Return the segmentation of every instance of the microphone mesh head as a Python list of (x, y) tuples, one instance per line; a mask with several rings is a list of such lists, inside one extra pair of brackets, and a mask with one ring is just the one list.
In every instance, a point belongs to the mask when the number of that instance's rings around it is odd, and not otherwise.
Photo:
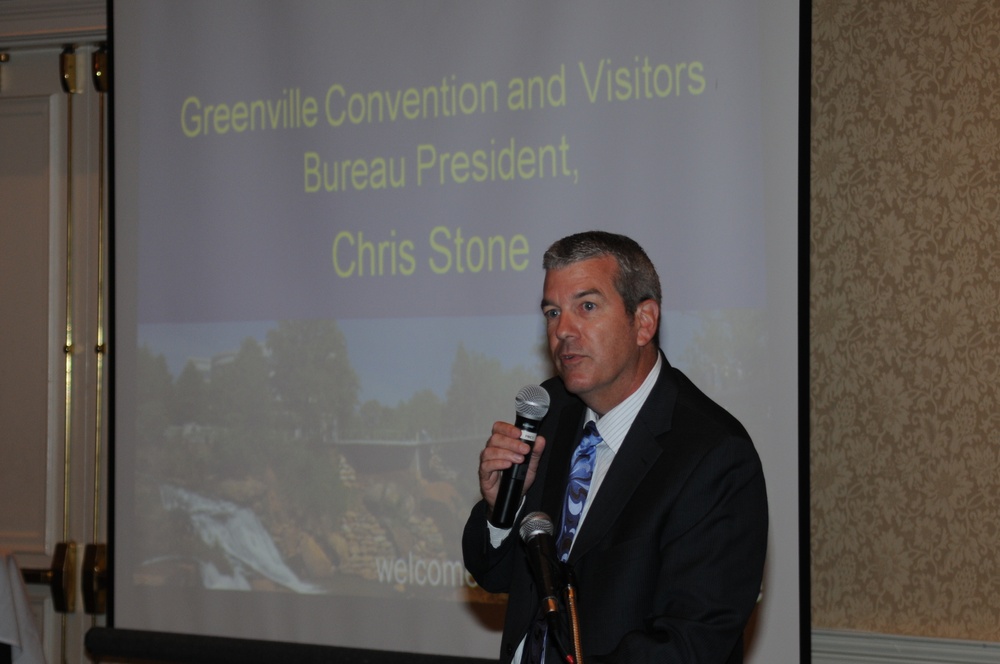
[(554, 526), (549, 516), (543, 512), (532, 512), (525, 516), (521, 523), (519, 530), (520, 536), (525, 543), (529, 542), (536, 536), (540, 534), (554, 535)]
[(521, 388), (515, 397), (515, 408), (517, 413), (522, 416), (534, 420), (541, 420), (546, 414), (549, 408), (550, 402), (550, 398), (548, 392), (540, 386), (534, 385), (529, 385)]

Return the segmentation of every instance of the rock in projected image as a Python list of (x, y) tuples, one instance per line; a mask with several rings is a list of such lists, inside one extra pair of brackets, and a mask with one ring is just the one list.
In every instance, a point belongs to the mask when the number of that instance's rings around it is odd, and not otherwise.
[(290, 590), (300, 593), (321, 593), (320, 588), (300, 580), (284, 562), (271, 537), (255, 514), (250, 510), (227, 501), (208, 498), (178, 487), (163, 485), (160, 492), (162, 504), (166, 510), (181, 510), (187, 513), (194, 529), (207, 547), (222, 552), (232, 568), (228, 574), (211, 561), (199, 561), (203, 585), (208, 588), (251, 589), (246, 577), (247, 573), (256, 573)]

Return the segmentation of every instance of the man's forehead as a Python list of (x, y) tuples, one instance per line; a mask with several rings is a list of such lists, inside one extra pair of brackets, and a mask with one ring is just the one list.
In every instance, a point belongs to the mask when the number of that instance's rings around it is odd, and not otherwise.
[(601, 259), (588, 259), (561, 268), (548, 270), (545, 276), (542, 305), (550, 304), (556, 298), (564, 298), (571, 301), (589, 298), (599, 298), (608, 299), (617, 293), (613, 280), (613, 270), (609, 270)]

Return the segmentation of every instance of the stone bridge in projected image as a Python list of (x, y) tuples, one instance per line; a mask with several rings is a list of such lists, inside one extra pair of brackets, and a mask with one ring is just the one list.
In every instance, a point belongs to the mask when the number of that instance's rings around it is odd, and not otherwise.
[(473, 468), (481, 447), (485, 445), (485, 437), (481, 433), (437, 439), (421, 435), (413, 439), (394, 440), (388, 439), (368, 439), (338, 440), (332, 442), (357, 472), (364, 474), (378, 473), (411, 469), (424, 479), (445, 479), (440, 476), (443, 469), (460, 469)]

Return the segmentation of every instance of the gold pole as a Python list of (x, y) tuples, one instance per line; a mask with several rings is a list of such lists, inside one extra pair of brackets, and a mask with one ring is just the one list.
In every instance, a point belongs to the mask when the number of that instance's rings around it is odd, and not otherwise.
[[(63, 50), (60, 60), (60, 67), (63, 87), (67, 95), (67, 143), (66, 166), (66, 238), (65, 318), (66, 322), (64, 344), (65, 370), (63, 495), (63, 542), (70, 544), (70, 497), (72, 406), (73, 332), (73, 96), (76, 78), (75, 55), (73, 47), (69, 46)], [(67, 632), (68, 628), (67, 614), (61, 614), (60, 661), (65, 663), (67, 659)]]
[(63, 485), (63, 541), (70, 541), (70, 496), (72, 401), (73, 338), (73, 271), (74, 267), (73, 244), (73, 95), (76, 89), (75, 53), (73, 47), (69, 46), (63, 50), (60, 61), (63, 87), (67, 95), (66, 203), (65, 232), (66, 249), (65, 260), (65, 332), (64, 345), (65, 367), (65, 403)]
[(105, 329), (105, 222), (104, 207), (105, 185), (105, 101), (109, 83), (107, 67), (107, 51), (103, 44), (92, 54), (92, 68), (93, 82), (98, 94), (98, 193), (97, 284), (95, 408), (93, 487), (93, 505), (92, 512), (93, 524), (91, 544), (86, 547), (84, 562), (87, 569), (84, 578), (87, 585), (84, 594), (84, 610), (91, 614), (91, 624), (96, 625), (98, 615), (106, 612), (106, 582), (103, 576), (106, 572), (106, 545), (97, 543), (101, 541), (100, 523), (101, 519), (102, 462), (104, 385), (104, 360), (106, 352)]
[(104, 319), (105, 297), (105, 250), (104, 227), (105, 163), (105, 96), (107, 80), (106, 59), (106, 52), (102, 46), (93, 56), (93, 70), (95, 86), (99, 93), (98, 186), (97, 292), (96, 357), (95, 439), (94, 470), (93, 521), (92, 542), (96, 544), (100, 538), (101, 459), (103, 422), (103, 378), (105, 350), (105, 323)]

